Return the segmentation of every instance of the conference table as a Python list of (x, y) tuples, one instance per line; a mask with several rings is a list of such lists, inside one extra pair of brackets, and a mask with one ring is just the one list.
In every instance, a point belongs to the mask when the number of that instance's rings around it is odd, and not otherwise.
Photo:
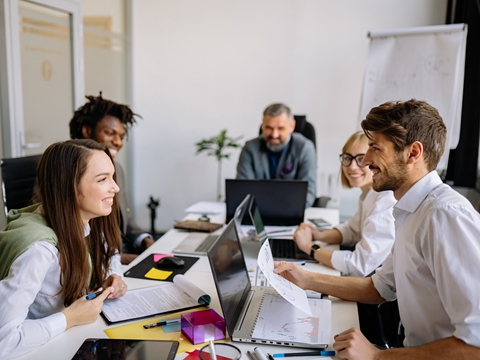
[[(86, 338), (108, 338), (104, 330), (109, 327), (100, 315), (94, 323), (71, 328), (35, 350), (15, 359), (24, 360), (53, 359), (58, 360), (70, 360)], [(212, 297), (210, 308), (214, 309), (218, 314), (222, 315), (221, 309), (214, 282), (207, 256), (199, 256), (199, 259), (184, 275)], [(333, 342), (333, 335), (351, 327), (359, 327), (356, 303), (344, 301), (333, 297), (328, 297), (332, 302), (332, 338), (330, 342), (329, 350)], [(159, 253), (170, 253), (189, 233), (184, 231), (171, 229), (160, 238), (129, 265), (123, 266), (124, 272), (139, 263), (144, 259), (152, 254)], [(258, 346), (265, 353), (303, 351), (302, 349), (271, 345), (234, 342), (231, 343), (236, 346), (242, 351), (242, 359), (248, 359), (246, 354), (248, 350), (253, 352), (254, 347)], [(317, 217), (321, 217), (334, 225), (338, 223), (339, 219), (338, 210), (325, 208), (307, 208), (305, 214), (305, 219)], [(125, 277), (125, 281), (130, 289), (145, 287), (159, 284), (157, 280), (151, 280)], [(254, 241), (242, 240), (242, 248), (244, 249), (246, 261), (252, 261), (260, 245)], [(335, 275), (341, 275), (337, 271), (316, 263), (306, 263), (306, 270)], [(211, 216), (211, 221), (222, 223), (225, 219), (225, 214)], [(190, 214), (184, 219), (198, 219), (198, 215)], [(184, 358), (189, 354), (177, 354), (176, 358), (180, 360)], [(198, 348), (204, 346), (199, 344)]]

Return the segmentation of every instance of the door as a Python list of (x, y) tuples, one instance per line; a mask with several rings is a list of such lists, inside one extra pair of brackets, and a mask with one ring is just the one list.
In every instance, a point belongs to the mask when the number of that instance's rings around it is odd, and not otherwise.
[(81, 5), (79, 0), (2, 0), (1, 4), (3, 9), (2, 26), (5, 36), (3, 47), (4, 60), (1, 71), (2, 87), (2, 125), (3, 157), (13, 157), (40, 154), (53, 142), (69, 139), (68, 123), (74, 110), (82, 104), (84, 95), (83, 56), (83, 46), (81, 42), (81, 18), (80, 13)]

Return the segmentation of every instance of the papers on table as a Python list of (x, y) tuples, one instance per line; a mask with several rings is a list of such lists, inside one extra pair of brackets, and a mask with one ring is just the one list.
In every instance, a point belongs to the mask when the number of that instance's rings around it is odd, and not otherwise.
[(273, 272), (274, 266), (274, 262), (270, 247), (269, 242), (265, 241), (259, 252), (257, 261), (258, 265), (269, 282), (281, 296), (297, 308), (312, 317), (312, 314), (305, 290), (292, 283), (281, 276)]
[(182, 275), (178, 275), (173, 279), (173, 283), (165, 284), (144, 288), (130, 290), (121, 298), (106, 300), (102, 308), (102, 313), (105, 317), (111, 323), (141, 318), (174, 311), (196, 307), (203, 305), (209, 304), (211, 300), (210, 296), (204, 292), (194, 284)]

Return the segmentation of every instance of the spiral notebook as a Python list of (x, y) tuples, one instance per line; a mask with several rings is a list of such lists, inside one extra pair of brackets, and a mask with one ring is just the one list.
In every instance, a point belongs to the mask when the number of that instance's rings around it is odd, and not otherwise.
[(296, 308), (270, 287), (251, 286), (249, 277), (235, 223), (232, 219), (215, 244), (207, 253), (228, 332), (232, 341), (246, 342), (308, 348), (326, 348), (331, 338), (331, 301), (322, 299), (308, 299), (312, 313), (312, 317)]

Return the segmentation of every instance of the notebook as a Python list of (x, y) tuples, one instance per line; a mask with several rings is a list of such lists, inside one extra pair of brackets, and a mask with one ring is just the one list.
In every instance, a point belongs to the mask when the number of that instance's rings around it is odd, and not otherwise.
[(298, 225), (303, 221), (307, 194), (308, 182), (301, 180), (259, 180), (237, 179), (226, 179), (226, 221), (228, 223), (233, 218), (237, 204), (248, 194), (254, 196), (261, 211), (265, 225), (276, 225), (285, 226)]
[[(272, 238), (268, 238), (273, 256), (275, 260), (286, 260), (288, 261), (297, 260), (309, 262), (317, 262), (315, 260), (298, 248), (296, 244), (292, 239)], [(254, 227), (256, 235), (256, 240), (260, 241), (261, 245), (266, 240), (268, 235), (265, 229), (261, 214), (253, 195), (249, 209), (249, 215)]]
[[(296, 308), (270, 287), (251, 286), (249, 277), (235, 223), (231, 220), (208, 253), (208, 257), (228, 332), (232, 341), (312, 348), (326, 348), (330, 340), (331, 328), (331, 305), (329, 300), (315, 299), (308, 299), (312, 313), (312, 317)], [(326, 314), (324, 318), (320, 313)]]
[[(206, 255), (208, 251), (211, 247), (218, 237), (218, 234), (213, 234), (207, 235), (204, 233), (191, 232), (173, 251), (173, 253), (178, 253), (200, 255)], [(243, 217), (249, 206), (250, 200), (250, 196), (251, 195), (247, 194), (237, 207), (235, 211), (234, 219), (240, 225), (242, 221)]]

